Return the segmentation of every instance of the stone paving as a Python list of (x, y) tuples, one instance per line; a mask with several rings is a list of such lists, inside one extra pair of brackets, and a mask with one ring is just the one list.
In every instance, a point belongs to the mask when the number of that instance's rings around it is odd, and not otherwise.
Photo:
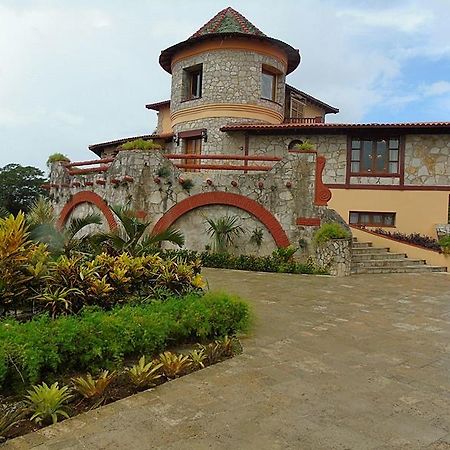
[(15, 440), (5, 446), (10, 449), (210, 449), (450, 449), (450, 276), (446, 274), (413, 274), (365, 275), (342, 278), (211, 270), (205, 271), (212, 289), (224, 289), (250, 299), (255, 317), (252, 333), (243, 340), (244, 353), (233, 359), (140, 394)]

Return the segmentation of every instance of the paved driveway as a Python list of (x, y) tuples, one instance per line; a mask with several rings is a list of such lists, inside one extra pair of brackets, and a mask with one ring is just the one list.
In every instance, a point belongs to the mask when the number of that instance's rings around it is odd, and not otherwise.
[(244, 340), (245, 353), (233, 359), (135, 396), (11, 442), (7, 448), (72, 449), (327, 449), (372, 449), (415, 448), (450, 449), (450, 276), (446, 274), (357, 276), (343, 279), (279, 274), (266, 274), (232, 271), (206, 270), (211, 288), (231, 291), (249, 299), (254, 307), (255, 322), (252, 334)]

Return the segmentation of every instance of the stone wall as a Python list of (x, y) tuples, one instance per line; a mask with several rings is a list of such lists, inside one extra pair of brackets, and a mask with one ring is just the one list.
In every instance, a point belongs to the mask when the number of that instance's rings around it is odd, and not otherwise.
[(450, 185), (450, 140), (448, 135), (407, 135), (405, 145), (405, 185)]
[[(254, 173), (231, 172), (227, 171), (181, 172), (158, 151), (120, 151), (106, 173), (70, 176), (60, 164), (55, 164), (52, 169), (50, 181), (53, 187), (50, 192), (57, 215), (76, 193), (91, 191), (99, 195), (109, 205), (127, 205), (154, 224), (170, 209), (184, 200), (202, 193), (230, 193), (242, 196), (243, 207), (236, 210), (232, 208), (198, 208), (180, 219), (178, 224), (188, 236), (188, 242), (200, 250), (211, 241), (199, 224), (204, 223), (204, 218), (207, 213), (217, 218), (220, 213), (228, 209), (239, 214), (243, 224), (250, 234), (254, 228), (261, 227), (264, 231), (264, 240), (267, 245), (260, 251), (266, 254), (274, 248), (267, 231), (255, 217), (251, 218), (245, 207), (245, 198), (253, 200), (263, 207), (275, 217), (293, 245), (299, 246), (304, 241), (311, 242), (314, 226), (297, 226), (297, 217), (320, 218), (327, 207), (314, 205), (315, 187), (316, 157), (315, 153), (288, 154), (268, 172)], [(193, 186), (188, 192), (180, 182), (180, 178), (192, 180)], [(166, 177), (157, 176), (161, 166), (169, 169), (170, 175)], [(247, 244), (241, 244), (240, 252), (254, 251)], [(77, 207), (74, 212), (89, 212)], [(102, 184), (98, 184), (97, 180), (102, 180)], [(113, 183), (119, 179), (118, 185)]]
[(316, 248), (316, 261), (319, 266), (325, 268), (332, 276), (349, 276), (351, 273), (351, 239), (340, 239), (338, 240), (331, 240), (324, 244)]

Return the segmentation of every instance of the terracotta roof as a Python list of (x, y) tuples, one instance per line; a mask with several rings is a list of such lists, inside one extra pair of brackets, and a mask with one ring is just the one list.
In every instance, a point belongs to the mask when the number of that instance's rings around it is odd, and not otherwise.
[(310, 102), (322, 107), (323, 108), (328, 112), (331, 113), (338, 113), (339, 109), (332, 106), (300, 90), (290, 85), (286, 84), (286, 90), (292, 91), (305, 98), (310, 101)]
[(228, 7), (218, 13), (195, 33), (186, 40), (170, 47), (162, 51), (159, 60), (160, 65), (169, 73), (171, 73), (171, 62), (174, 55), (181, 50), (202, 41), (214, 39), (224, 39), (236, 37), (244, 37), (248, 39), (263, 41), (268, 42), (282, 50), (286, 54), (288, 61), (287, 73), (291, 73), (300, 64), (300, 55), (298, 50), (287, 44), (279, 40), (267, 36), (243, 16), (232, 8)]
[(162, 101), (145, 105), (146, 108), (158, 111), (164, 106), (170, 105), (170, 100), (166, 100)]
[(408, 122), (404, 123), (284, 123), (280, 124), (242, 123), (237, 123), (231, 124), (221, 127), (220, 131), (239, 131), (272, 132), (285, 132), (294, 131), (317, 132), (323, 132), (353, 130), (371, 130), (396, 129), (404, 131), (421, 131), (426, 132), (434, 131), (439, 133), (450, 134), (450, 122)]
[(141, 139), (145, 140), (154, 139), (166, 139), (170, 138), (174, 135), (170, 133), (168, 134), (157, 134), (143, 135), (124, 138), (119, 139), (95, 144), (88, 145), (88, 149), (99, 155), (102, 149), (106, 147), (117, 145), (117, 146), (132, 140)]
[(247, 19), (242, 15), (231, 7), (227, 7), (218, 13), (211, 19), (189, 38), (190, 39), (209, 34), (230, 33), (237, 33), (261, 36), (267, 36), (263, 33)]

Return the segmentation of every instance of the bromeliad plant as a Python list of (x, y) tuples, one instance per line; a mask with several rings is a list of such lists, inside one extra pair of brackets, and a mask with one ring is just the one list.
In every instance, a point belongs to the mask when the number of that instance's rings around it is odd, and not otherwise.
[(206, 355), (203, 349), (194, 350), (189, 353), (189, 357), (191, 361), (191, 365), (195, 368), (199, 369), (200, 368), (204, 368), (205, 366)]
[(7, 432), (14, 426), (23, 418), (25, 414), (25, 410), (19, 406), (13, 405), (0, 405), (0, 444), (4, 440)]
[(26, 397), (26, 402), (30, 410), (33, 414), (30, 419), (39, 424), (43, 424), (48, 422), (51, 420), (54, 424), (58, 422), (59, 415), (69, 419), (66, 404), (72, 397), (68, 386), (59, 387), (57, 382), (54, 383), (49, 387), (45, 382), (40, 385), (33, 386)]
[(159, 360), (162, 364), (161, 368), (165, 376), (170, 379), (176, 378), (184, 374), (186, 370), (190, 367), (191, 363), (189, 356), (180, 354), (178, 355), (168, 351), (161, 354), (160, 353)]
[(114, 371), (110, 373), (108, 370), (103, 370), (97, 378), (93, 378), (89, 372), (84, 376), (77, 377), (72, 379), (72, 382), (76, 391), (80, 393), (85, 399), (103, 401), (107, 389), (111, 383), (116, 377), (116, 373)]
[(127, 368), (127, 373), (131, 382), (138, 388), (154, 386), (159, 378), (161, 378), (161, 373), (160, 375), (159, 370), (163, 365), (162, 363), (158, 363), (153, 360), (147, 363), (144, 355), (139, 360), (139, 362), (128, 369)]

